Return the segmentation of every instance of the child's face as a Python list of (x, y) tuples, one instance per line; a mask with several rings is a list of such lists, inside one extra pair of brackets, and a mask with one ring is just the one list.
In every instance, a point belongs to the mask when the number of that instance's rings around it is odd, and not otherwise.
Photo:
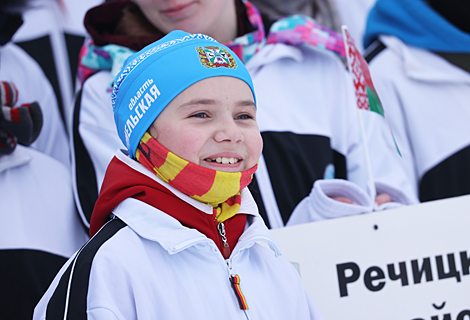
[(234, 0), (134, 0), (149, 21), (162, 32), (167, 33), (174, 30), (181, 30), (192, 33), (201, 33), (209, 35), (222, 42), (226, 42), (233, 39), (217, 39), (217, 35), (220, 33), (220, 29), (233, 27), (227, 22), (228, 18), (233, 18), (235, 24), (235, 9)]
[(207, 168), (228, 172), (240, 172), (251, 168), (258, 162), (262, 149), (262, 140), (256, 120), (256, 109), (251, 89), (244, 81), (231, 77), (219, 76), (204, 79), (192, 85), (186, 89), (170, 102), (157, 118), (149, 129), (149, 133), (161, 144), (171, 152), (188, 161)]

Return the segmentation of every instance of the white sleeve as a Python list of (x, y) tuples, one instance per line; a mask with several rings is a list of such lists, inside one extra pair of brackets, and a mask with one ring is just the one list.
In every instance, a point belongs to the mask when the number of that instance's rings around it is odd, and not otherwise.
[[(287, 226), (342, 217), (369, 212), (373, 211), (373, 202), (369, 196), (359, 187), (355, 183), (345, 180), (338, 179), (324, 180), (320, 179), (315, 182), (310, 194), (300, 202), (294, 210), (289, 220), (286, 225)], [(348, 204), (332, 199), (332, 197), (341, 197), (346, 197), (357, 204)]]

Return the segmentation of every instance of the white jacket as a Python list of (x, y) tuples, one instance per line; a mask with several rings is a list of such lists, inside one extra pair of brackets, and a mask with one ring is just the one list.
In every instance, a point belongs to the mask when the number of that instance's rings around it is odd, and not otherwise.
[[(64, 311), (89, 319), (112, 320), (147, 319), (253, 319), (323, 319), (302, 285), (299, 275), (293, 266), (280, 255), (279, 249), (259, 215), (249, 191), (245, 188), (242, 192), (241, 212), (248, 214), (247, 225), (229, 259), (225, 260), (214, 242), (196, 230), (183, 227), (176, 219), (157, 209), (130, 197), (121, 203), (112, 211), (116, 218), (107, 223), (63, 268), (35, 309), (34, 319), (53, 319), (52, 314), (65, 320)], [(212, 214), (212, 207), (186, 196), (160, 180), (146, 168), (119, 152), (118, 159), (165, 186), (182, 200), (208, 214)], [(240, 309), (229, 279), (230, 275), (239, 275), (241, 290), (245, 297), (249, 309), (245, 311)], [(70, 268), (72, 274), (70, 292), (68, 288)]]
[(470, 110), (469, 106), (470, 96), (470, 74), (448, 62), (440, 56), (425, 50), (405, 44), (396, 37), (381, 35), (380, 39), (387, 47), (370, 62), (371, 75), (383, 104), (394, 133), (403, 155), (402, 165), (407, 175), (412, 179), (415, 192), (420, 194), (421, 201), (431, 200), (448, 196), (450, 192), (462, 192), (462, 190), (470, 190), (468, 165), (470, 150)]

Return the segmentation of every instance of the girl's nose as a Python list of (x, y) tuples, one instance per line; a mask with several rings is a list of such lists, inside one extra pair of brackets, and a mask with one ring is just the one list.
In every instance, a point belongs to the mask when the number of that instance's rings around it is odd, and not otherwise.
[(214, 139), (218, 142), (224, 142), (224, 141), (237, 143), (238, 142), (242, 142), (244, 138), (242, 133), (239, 127), (233, 119), (232, 119), (225, 121), (221, 121), (215, 133), (215, 135)]

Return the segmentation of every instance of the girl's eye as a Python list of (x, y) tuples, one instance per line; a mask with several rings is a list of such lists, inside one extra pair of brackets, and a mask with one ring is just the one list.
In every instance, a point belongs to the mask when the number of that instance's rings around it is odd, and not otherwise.
[(202, 118), (206, 118), (209, 116), (206, 113), (202, 112), (198, 113), (197, 113), (190, 116), (191, 117)]
[(242, 115), (238, 115), (235, 119), (245, 120), (248, 119), (254, 119), (252, 118), (254, 117), (249, 114), (240, 114)]

